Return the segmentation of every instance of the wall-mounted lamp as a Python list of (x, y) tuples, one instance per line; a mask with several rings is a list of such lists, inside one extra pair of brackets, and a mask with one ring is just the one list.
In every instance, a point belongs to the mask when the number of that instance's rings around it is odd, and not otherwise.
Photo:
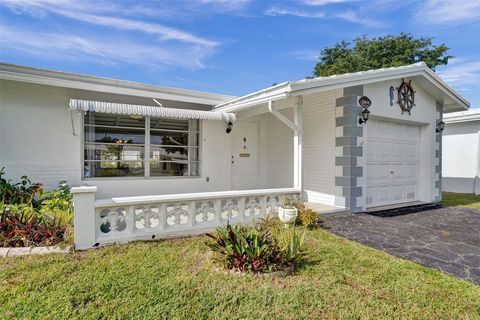
[(228, 134), (232, 131), (233, 127), (233, 123), (231, 121), (227, 123), (226, 132)]
[(445, 124), (444, 122), (440, 120), (441, 121), (437, 122), (436, 131), (438, 133), (442, 132), (445, 128)]
[(368, 109), (364, 109), (361, 114), (361, 118), (359, 118), (359, 123), (360, 125), (367, 122), (369, 118), (370, 112)]
[(366, 96), (362, 96), (358, 101), (360, 106), (364, 109), (361, 114), (361, 118), (359, 118), (359, 123), (360, 125), (367, 122), (369, 118), (370, 114), (370, 112), (368, 109), (371, 105), (372, 104), (371, 100), (367, 97)]

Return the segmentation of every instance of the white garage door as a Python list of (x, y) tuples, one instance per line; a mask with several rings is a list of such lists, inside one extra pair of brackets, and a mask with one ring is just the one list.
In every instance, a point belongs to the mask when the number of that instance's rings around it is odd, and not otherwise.
[(416, 201), (419, 197), (420, 141), (420, 127), (416, 126), (382, 121), (369, 120), (366, 126), (367, 130), (367, 159), (366, 206), (369, 207)]

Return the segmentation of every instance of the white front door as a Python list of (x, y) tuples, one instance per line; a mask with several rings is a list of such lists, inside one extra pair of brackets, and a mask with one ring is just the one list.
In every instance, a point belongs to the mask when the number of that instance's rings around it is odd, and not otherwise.
[(249, 122), (236, 122), (231, 133), (232, 145), (231, 164), (232, 162), (232, 189), (236, 190), (245, 189), (257, 189), (257, 124)]
[(366, 187), (366, 206), (369, 207), (416, 201), (419, 199), (420, 149), (420, 127), (418, 126), (382, 121), (369, 120), (366, 125), (367, 133), (367, 137), (366, 154), (367, 158)]

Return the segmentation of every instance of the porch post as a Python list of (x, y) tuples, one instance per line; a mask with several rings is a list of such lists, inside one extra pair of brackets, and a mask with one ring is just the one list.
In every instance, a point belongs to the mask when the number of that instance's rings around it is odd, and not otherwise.
[(296, 104), (294, 107), (294, 123), (297, 129), (298, 130), (294, 130), (294, 187), (301, 189), (300, 195), (300, 199), (303, 200), (303, 136), (302, 121), (303, 101), (302, 96), (298, 96)]
[(96, 227), (95, 204), (95, 194), (97, 190), (97, 186), (84, 186), (80, 187), (75, 187), (71, 188), (71, 193), (73, 194), (74, 216), (74, 245), (77, 250), (85, 250), (94, 247), (96, 242)]

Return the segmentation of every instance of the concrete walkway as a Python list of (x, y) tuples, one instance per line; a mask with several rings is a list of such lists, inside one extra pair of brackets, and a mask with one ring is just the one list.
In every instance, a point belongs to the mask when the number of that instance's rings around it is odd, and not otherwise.
[(349, 215), (345, 217), (331, 218), (325, 218), (324, 226), (331, 232), (338, 235), (387, 252), (395, 256), (413, 261), (426, 266), (437, 269), (443, 272), (475, 283), (480, 284), (480, 211), (473, 209), (448, 207), (392, 217), (378, 217), (366, 214)]

